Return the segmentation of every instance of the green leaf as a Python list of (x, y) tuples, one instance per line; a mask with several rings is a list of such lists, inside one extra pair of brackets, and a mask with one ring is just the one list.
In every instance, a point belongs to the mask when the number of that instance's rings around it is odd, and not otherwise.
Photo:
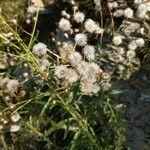
[(120, 110), (124, 105), (123, 104), (119, 104), (115, 106), (114, 109), (116, 110)]
[(118, 95), (124, 92), (121, 90), (113, 90), (108, 94), (111, 95)]

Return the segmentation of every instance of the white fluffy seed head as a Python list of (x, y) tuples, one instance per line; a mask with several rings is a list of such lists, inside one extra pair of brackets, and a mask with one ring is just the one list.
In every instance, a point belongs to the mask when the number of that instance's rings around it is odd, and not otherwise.
[(102, 34), (104, 31), (104, 29), (100, 28), (97, 24), (95, 32), (97, 34)]
[(92, 81), (86, 80), (82, 80), (80, 83), (80, 89), (83, 94), (93, 96), (91, 95), (96, 95), (100, 90), (100, 86), (98, 84), (94, 83), (90, 82)]
[(128, 49), (130, 50), (134, 50), (138, 47), (137, 46), (136, 40), (135, 42), (134, 40), (130, 42), (128, 46)]
[(50, 63), (48, 59), (44, 58), (42, 59), (39, 60), (39, 61), (41, 69), (42, 70), (46, 70), (50, 65)]
[(86, 69), (84, 74), (81, 76), (81, 80), (88, 80), (92, 82), (92, 83), (96, 82), (102, 70), (100, 68), (96, 63), (89, 63), (87, 69)]
[(139, 29), (139, 33), (143, 35), (145, 35), (146, 34), (145, 29), (144, 27), (143, 27)]
[(118, 70), (121, 71), (125, 70), (125, 66), (120, 64), (118, 66)]
[(134, 4), (139, 5), (144, 1), (142, 0), (134, 0)]
[(101, 1), (99, 0), (94, 0), (95, 8), (96, 10), (100, 10), (101, 8)]
[(94, 46), (90, 45), (88, 45), (84, 47), (83, 52), (87, 59), (90, 61), (95, 59), (95, 50)]
[(143, 38), (139, 38), (135, 41), (138, 47), (143, 47), (145, 43), (144, 39)]
[(66, 66), (62, 65), (58, 65), (60, 66), (56, 66), (54, 72), (55, 76), (59, 79), (64, 79), (66, 77), (67, 71), (68, 70)]
[(126, 8), (124, 11), (124, 16), (127, 18), (132, 18), (133, 16), (133, 10), (130, 8)]
[(136, 56), (136, 52), (132, 50), (128, 50), (127, 53), (127, 57), (129, 60), (135, 57)]
[(82, 57), (80, 53), (76, 52), (72, 52), (68, 57), (69, 60), (72, 66), (77, 66), (80, 62), (81, 64), (82, 58)]
[(7, 83), (11, 80), (10, 79), (6, 77), (6, 78), (1, 79), (0, 77), (0, 88), (5, 88)]
[(101, 74), (102, 72), (102, 71), (99, 66), (99, 65), (93, 62), (89, 64), (89, 68), (91, 69), (94, 74)]
[(79, 78), (78, 74), (77, 73), (74, 69), (71, 68), (67, 70), (67, 73), (65, 79), (68, 83), (72, 83), (76, 82)]
[(64, 18), (62, 18), (59, 22), (59, 28), (63, 31), (69, 31), (71, 29), (71, 25), (70, 21)]
[(87, 44), (87, 36), (84, 34), (82, 33), (78, 33), (80, 34), (76, 34), (75, 37), (75, 41), (76, 45), (83, 46)]
[(112, 14), (116, 17), (120, 17), (124, 15), (124, 10), (120, 9), (117, 10)]
[(96, 5), (100, 5), (101, 0), (100, 2), (100, 0), (94, 0), (94, 4)]
[(6, 88), (11, 95), (12, 95), (16, 94), (14, 93), (17, 92), (19, 87), (19, 83), (18, 80), (16, 80), (12, 79), (11, 81), (10, 79), (6, 86)]
[(118, 7), (118, 3), (114, 1), (113, 3), (112, 1), (113, 7), (113, 8), (117, 8)]
[(3, 128), (3, 127), (0, 123), (0, 130), (4, 129)]
[(13, 121), (14, 123), (19, 121), (21, 118), (19, 114), (17, 113), (11, 116), (12, 123)]
[(97, 29), (97, 24), (91, 19), (87, 19), (89, 20), (86, 20), (85, 24), (84, 22), (84, 27), (86, 31), (90, 33), (94, 33)]
[(21, 127), (19, 126), (21, 125), (11, 125), (10, 129), (11, 130), (9, 131), (13, 133), (19, 131)]
[(147, 8), (146, 3), (143, 3), (138, 6), (138, 10), (137, 10), (140, 14), (140, 11), (145, 11), (143, 10), (147, 11)]
[(114, 9), (113, 8), (113, 4), (110, 2), (108, 2), (107, 5), (110, 10)]
[(32, 14), (36, 13), (37, 10), (35, 6), (34, 5), (30, 5), (29, 7), (28, 5), (27, 12), (28, 13)]
[(82, 23), (84, 21), (85, 17), (85, 15), (81, 12), (79, 11), (75, 13), (73, 17), (74, 17), (74, 20), (78, 23)]
[(120, 35), (116, 36), (113, 38), (113, 43), (116, 45), (120, 45), (122, 42), (122, 36), (118, 36)]
[(86, 74), (88, 71), (89, 67), (89, 63), (85, 61), (81, 61), (76, 67), (76, 68), (78, 72), (81, 76)]
[(148, 14), (149, 10), (150, 12), (150, 2), (146, 2), (148, 3), (142, 3), (138, 6), (137, 11), (137, 17), (141, 18), (142, 19), (150, 19), (149, 15)]
[(87, 74), (82, 75), (81, 77), (81, 81), (84, 80), (88, 80), (93, 83), (97, 81), (97, 75), (96, 74), (92, 72), (92, 69), (88, 69), (86, 73)]
[(44, 53), (45, 55), (48, 50), (47, 46), (43, 43), (38, 43), (34, 45), (33, 48), (33, 52), (36, 56), (40, 57), (44, 55)]

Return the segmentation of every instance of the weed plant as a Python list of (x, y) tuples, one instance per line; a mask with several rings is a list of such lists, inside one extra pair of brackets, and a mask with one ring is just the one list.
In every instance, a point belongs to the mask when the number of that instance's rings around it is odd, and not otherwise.
[[(70, 1), (65, 2), (71, 7), (71, 11), (62, 10), (60, 13), (60, 20), (57, 19), (56, 31), (51, 33), (50, 41), (47, 45), (38, 40), (38, 31), (37, 27), (40, 13), (45, 11), (43, 2), (38, 8), (34, 3), (27, 7), (26, 22), (29, 24), (33, 24), (32, 33), (29, 33), (23, 29), (15, 22), (13, 26), (0, 14), (0, 84), (0, 148), (5, 150), (9, 149), (22, 150), (28, 149), (35, 150), (111, 150), (122, 150), (127, 149), (125, 138), (124, 120), (122, 115), (123, 104), (116, 102), (115, 98), (121, 91), (117, 87), (118, 81), (128, 79), (135, 71), (139, 69), (140, 61), (137, 55), (145, 45), (145, 51), (147, 52), (147, 44), (150, 36), (145, 34), (145, 30), (149, 30), (147, 26), (149, 17), (144, 18), (144, 23), (139, 23), (141, 31), (136, 31), (140, 29), (131, 29), (131, 24), (142, 20), (141, 16), (138, 16), (138, 10), (139, 6), (136, 7), (137, 11), (137, 18), (133, 16), (133, 9), (122, 8), (126, 12), (124, 20), (129, 24), (125, 29), (124, 24), (120, 25), (116, 24), (116, 8), (112, 8), (109, 1), (109, 7), (105, 7), (105, 2), (93, 1), (88, 0), (84, 2), (76, 1), (78, 2)], [(82, 8), (93, 9), (94, 13), (87, 11), (81, 12)], [(142, 4), (144, 5), (149, 8), (149, 1)], [(21, 36), (23, 32), (27, 34), (26, 38)], [(135, 36), (130, 34), (130, 31), (135, 33)], [(89, 13), (90, 17), (84, 14)], [(59, 1), (55, 3), (59, 6)], [(109, 10), (106, 15), (106, 9)], [(104, 16), (108, 17), (106, 20)]]

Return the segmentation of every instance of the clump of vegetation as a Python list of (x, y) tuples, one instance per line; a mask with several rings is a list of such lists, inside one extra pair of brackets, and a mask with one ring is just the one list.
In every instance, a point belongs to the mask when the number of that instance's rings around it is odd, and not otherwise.
[[(74, 150), (79, 149), (92, 150), (102, 150), (100, 149), (117, 150), (126, 149), (124, 122), (121, 115), (123, 104), (117, 103), (114, 97), (120, 93), (119, 87), (116, 88), (118, 81), (129, 79), (132, 74), (140, 68), (140, 60), (138, 55), (144, 49), (148, 53), (149, 30), (148, 26), (150, 2), (146, 2), (134, 1), (134, 5), (130, 8), (131, 4), (125, 1), (123, 3), (115, 1), (102, 2), (94, 0), (95, 1), (76, 2), (72, 1), (41, 2), (32, 1), (28, 5), (25, 11), (25, 23), (32, 26), (32, 32), (29, 33), (20, 27), (16, 21), (14, 27), (9, 24), (9, 18), (4, 18), (2, 12), (0, 15), (0, 21), (3, 28), (0, 33), (0, 71), (1, 69), (0, 79), (0, 149), (43, 149), (47, 150), (56, 149), (65, 149)], [(43, 14), (47, 14), (52, 7), (44, 5), (48, 3), (50, 5), (60, 6), (60, 3), (67, 7), (61, 9), (55, 23), (55, 31), (52, 30), (47, 44), (43, 41), (39, 41), (40, 32), (38, 31), (39, 21)], [(121, 17), (122, 21), (120, 24), (116, 24), (117, 17)], [(141, 8), (145, 7), (143, 14), (139, 13)], [(89, 12), (92, 9), (94, 13)], [(108, 14), (105, 14), (106, 10)]]

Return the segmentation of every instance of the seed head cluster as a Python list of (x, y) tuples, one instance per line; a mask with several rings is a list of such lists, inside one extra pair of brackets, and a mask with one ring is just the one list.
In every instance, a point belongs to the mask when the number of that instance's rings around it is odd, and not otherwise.
[[(147, 48), (147, 44), (146, 39), (148, 38), (147, 33), (149, 34), (148, 28), (149, 12), (150, 14), (149, 8), (150, 2), (146, 0), (134, 0), (134, 3), (129, 5), (125, 0), (120, 1), (116, 0), (114, 1), (108, 0), (107, 4), (114, 17), (121, 17), (124, 19), (123, 20), (117, 31), (118, 34), (114, 34), (113, 38), (112, 36), (112, 41), (113, 43), (109, 45), (108, 46), (107, 50), (105, 50), (105, 54), (107, 55), (107, 60), (104, 61), (106, 61), (108, 66), (104, 68), (109, 71), (111, 75), (115, 76), (115, 78), (124, 79), (128, 79), (133, 73), (139, 69), (140, 65), (140, 61), (137, 54), (138, 53), (142, 51), (144, 46), (146, 50)], [(146, 24), (142, 24), (143, 21), (146, 21)], [(106, 63), (103, 64), (106, 65)]]
[(6, 77), (1, 79), (0, 88), (1, 89), (5, 90), (6, 92), (10, 94), (10, 96), (14, 97), (12, 96), (16, 96), (17, 93), (20, 85), (19, 86), (19, 81), (14, 79), (10, 79)]
[(47, 45), (46, 45), (43, 43), (38, 43), (34, 45), (33, 48), (32, 52), (34, 53), (37, 58), (37, 62), (39, 63), (41, 71), (42, 70), (43, 71), (47, 69), (48, 69), (48, 68), (50, 65), (50, 63), (47, 57), (47, 54), (46, 54), (49, 50), (48, 51)]
[[(61, 25), (63, 19), (64, 22), (64, 18), (60, 19), (59, 24), (59, 29), (66, 33), (70, 30), (74, 31), (71, 36), (74, 36), (74, 40), (66, 41), (62, 42), (61, 46), (59, 48), (59, 52), (62, 59), (64, 60), (65, 64), (61, 64), (56, 66), (54, 72), (55, 75), (63, 84), (64, 82), (70, 84), (77, 82), (79, 83), (79, 86), (82, 93), (86, 95), (97, 95), (101, 88), (101, 86), (104, 87), (106, 82), (103, 81), (103, 77), (102, 76), (103, 72), (98, 64), (94, 62), (96, 58), (96, 49), (94, 45), (88, 44), (90, 35), (97, 35), (102, 34), (104, 30), (93, 20), (89, 18), (86, 19), (84, 13), (80, 12), (79, 10), (75, 11), (72, 17), (71, 21), (69, 19), (65, 19), (67, 25), (63, 29)], [(75, 22), (79, 24), (80, 25), (81, 23), (81, 27), (78, 30), (74, 28), (73, 23)], [(68, 65), (65, 65), (67, 61)], [(108, 83), (111, 80), (107, 80)]]
[(6, 128), (7, 130), (8, 128), (10, 133), (15, 133), (19, 131), (21, 127), (21, 117), (19, 113), (16, 113), (12, 115), (11, 116), (9, 112), (7, 115), (2, 113), (1, 111), (0, 113), (0, 132), (4, 130), (5, 132)]

